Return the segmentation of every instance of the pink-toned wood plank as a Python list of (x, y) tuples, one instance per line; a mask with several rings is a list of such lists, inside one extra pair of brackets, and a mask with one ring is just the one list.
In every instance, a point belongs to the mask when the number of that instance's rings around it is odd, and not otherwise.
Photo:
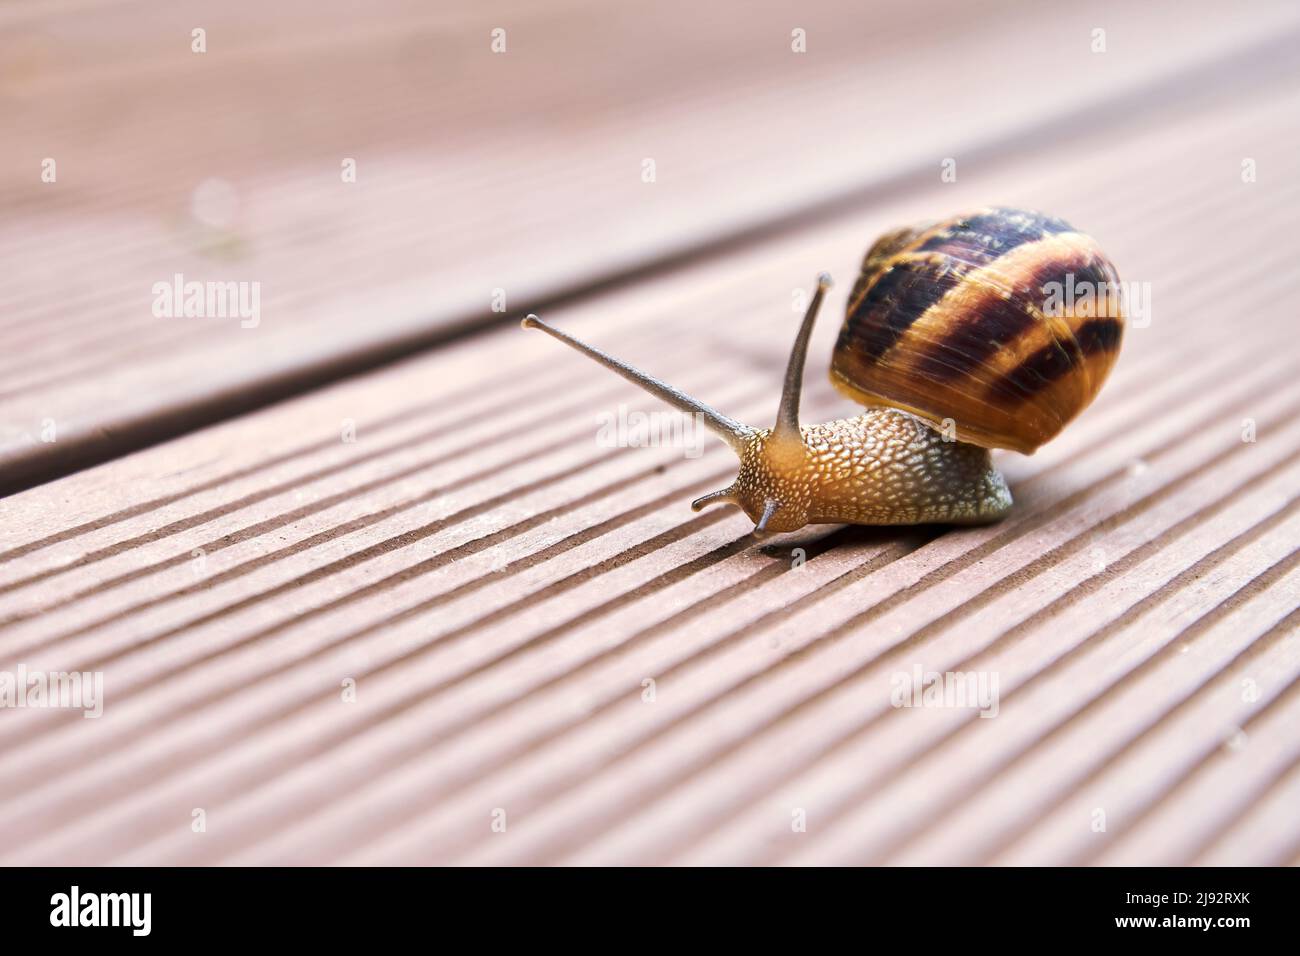
[[(1295, 809), (1300, 798), (1300, 766), (1293, 764), (1289, 771), (1270, 788), (1258, 801), (1226, 830), (1195, 862), (1202, 865), (1226, 865), (1248, 860), (1263, 865), (1300, 865), (1300, 826)], [(1294, 726), (1294, 712), (1291, 713), (1292, 733)]]
[[(1081, 419), (1033, 458), (999, 455), (1018, 500), (1007, 522), (979, 529), (812, 529), (755, 548), (745, 518), (724, 511), (693, 516), (685, 502), (734, 473), (721, 446), (692, 459), (679, 448), (600, 448), (596, 414), (653, 402), (540, 336), (501, 328), (0, 501), (0, 668), (102, 669), (106, 682), (104, 715), (0, 708), (0, 859), (7, 863), (704, 862), (1026, 858), (1066, 863), (1173, 829), (1166, 818), (1214, 762), (1226, 722), (1246, 729), (1291, 703), (1300, 392), (1292, 333), (1295, 180), (1281, 173), (1242, 183), (1241, 156), (1284, 171), (1297, 141), (1295, 93), (1271, 85), (1140, 130), (1030, 147), (1019, 160), (855, 214), (827, 218), (548, 312), (548, 317), (751, 422), (770, 420), (795, 318), (791, 295), (825, 267), (840, 279), (829, 308), (842, 310), (852, 272), (870, 238), (890, 225), (992, 200), (1050, 208), (1096, 234), (1130, 279), (1152, 283), (1152, 323), (1130, 329), (1114, 379)], [(1168, 859), (1259, 860), (1255, 814), (1282, 833), (1276, 813), (1294, 723), (1270, 723), (1258, 769), (1241, 781), (1216, 773), (1194, 789), (1216, 822), (1162, 848)], [(995, 720), (958, 709), (894, 710), (889, 675), (910, 665), (997, 670), (1005, 697)], [(1113, 842), (1076, 834), (1072, 790), (1101, 789), (1115, 808)], [(849, 412), (819, 372), (809, 375), (809, 416)], [(1233, 696), (1252, 661), (1263, 692), (1254, 708)], [(827, 320), (814, 336), (814, 366), (823, 368), (837, 329)], [(1234, 812), (1247, 822), (1238, 835), (1217, 826)], [(807, 811), (807, 831), (791, 832), (794, 809)], [(1241, 441), (1245, 418), (1256, 422), (1257, 442)], [(206, 832), (190, 828), (194, 809), (205, 810)]]
[[(1265, 705), (1262, 697), (1242, 702), (1257, 704), (1254, 715), (1237, 728), (1231, 728), (1223, 744), (1129, 825), (1133, 833), (1101, 852), (1095, 862), (1105, 865), (1140, 865), (1143, 861), (1160, 857), (1171, 860), (1170, 848), (1187, 848), (1190, 852), (1176, 861), (1184, 864), (1218, 852), (1217, 845), (1236, 845), (1224, 858), (1264, 865), (1279, 865), (1287, 862), (1287, 853), (1300, 837), (1300, 824), (1294, 799), (1283, 812), (1281, 801), (1287, 792), (1296, 792), (1288, 777), (1294, 777), (1300, 750), (1300, 736), (1295, 730), (1299, 718), (1297, 686), (1294, 682)], [(1253, 697), (1259, 680), (1254, 674), (1237, 688), (1243, 697)], [(1268, 833), (1262, 833), (1262, 820), (1273, 821)]]
[[(249, 10), (196, 0), (158, 8), (143, 2), (16, 8), (0, 14), (0, 123), (7, 137), (0, 163), (0, 194), (10, 213), (0, 221), (0, 493), (100, 460), (492, 321), (495, 289), (512, 310), (726, 242), (752, 241), (781, 221), (819, 208), (860, 208), (904, 185), (935, 184), (944, 158), (959, 159), (960, 176), (984, 175), (1041, 138), (1074, 139), (1078, 129), (1141, 128), (1197, 96), (1234, 95), (1251, 75), (1276, 75), (1297, 24), (1287, 3), (1262, 3), (1246, 19), (1217, 3), (1102, 4), (1087, 10), (1008, 3), (975, 7), (943, 0), (879, 9), (845, 2), (730, 4), (702, 12), (683, 1), (631, 9), (587, 2), (483, 8), (391, 0), (358, 14), (342, 2), (271, 4)], [(153, 286), (178, 274), (191, 280), (259, 282), (260, 325), (242, 329), (238, 319), (155, 317)], [(207, 30), (207, 53), (191, 53), (191, 29)], [(506, 29), (506, 53), (492, 54), (490, 30)], [(358, 161), (356, 183), (340, 179), (344, 158)], [(1093, 29), (1108, 30), (1106, 53), (1093, 52)], [(794, 29), (807, 31), (807, 53), (791, 51)], [(41, 182), (41, 163), (57, 162), (57, 181)], [(656, 163), (656, 182), (641, 180), (646, 158)]]

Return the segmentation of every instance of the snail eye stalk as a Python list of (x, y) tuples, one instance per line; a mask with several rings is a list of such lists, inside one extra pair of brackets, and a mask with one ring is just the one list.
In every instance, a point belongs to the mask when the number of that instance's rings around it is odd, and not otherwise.
[(803, 376), (811, 333), (826, 292), (831, 287), (831, 277), (826, 273), (820, 273), (817, 280), (817, 285), (796, 337), (789, 357), (775, 426), (772, 433), (775, 440), (801, 442), (799, 416)]

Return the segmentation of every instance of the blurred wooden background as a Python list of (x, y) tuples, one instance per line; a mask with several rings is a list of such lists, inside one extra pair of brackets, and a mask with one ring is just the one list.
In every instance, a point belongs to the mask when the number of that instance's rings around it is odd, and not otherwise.
[[(1300, 856), (1300, 697), (1296, 291), (1300, 16), (1290, 3), (916, 3), (524, 4), (104, 2), (0, 5), (0, 491), (0, 588), (0, 669), (102, 670), (108, 699), (98, 721), (60, 710), (0, 710), (0, 860), (7, 862), (576, 862), (1287, 863)], [(1000, 456), (1018, 503), (1010, 520), (987, 529), (813, 529), (755, 548), (742, 515), (685, 508), (735, 471), (726, 450), (598, 448), (596, 414), (652, 401), (513, 321), (530, 309), (754, 423), (772, 416), (793, 324), (792, 295), (827, 268), (840, 280), (826, 311), (838, 313), (863, 250), (885, 228), (992, 202), (1046, 208), (1097, 236), (1128, 280), (1150, 284), (1151, 325), (1130, 330), (1116, 374), (1093, 409), (1035, 457)], [(1000, 713), (890, 707), (891, 676), (914, 667), (999, 674)], [(151, 287), (174, 276), (261, 283), (261, 320), (154, 317)], [(829, 314), (814, 339), (807, 417), (847, 414), (822, 375), (839, 315)]]

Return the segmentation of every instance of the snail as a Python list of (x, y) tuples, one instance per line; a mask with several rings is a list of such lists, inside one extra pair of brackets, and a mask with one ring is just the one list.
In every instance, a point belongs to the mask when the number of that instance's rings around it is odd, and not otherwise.
[[(868, 409), (856, 417), (801, 426), (799, 407), (808, 340), (831, 278), (821, 274), (790, 352), (775, 425), (767, 430), (746, 425), (528, 314), (521, 325), (540, 329), (702, 422), (731, 446), (741, 463), (732, 485), (691, 502), (693, 510), (724, 503), (738, 506), (754, 521), (756, 534), (786, 532), (817, 523), (888, 525), (935, 523), (970, 525), (999, 521), (1012, 507), (1006, 480), (993, 465), (989, 448), (1003, 448), (1029, 454), (1058, 434), (1098, 393), (1117, 357), (1125, 327), (1117, 274), (1094, 240), (1056, 217), (1011, 208), (986, 209), (885, 234), (870, 247), (852, 290), (829, 370), (833, 386)], [(1085, 292), (1078, 301), (1061, 301), (1062, 290)]]

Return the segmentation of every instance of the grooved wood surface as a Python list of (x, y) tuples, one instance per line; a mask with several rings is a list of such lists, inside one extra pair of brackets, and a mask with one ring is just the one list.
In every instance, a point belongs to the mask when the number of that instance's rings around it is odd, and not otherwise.
[[(494, 306), (513, 310), (727, 242), (745, 242), (812, 211), (935, 181), (941, 160), (960, 157), (962, 176), (989, 172), (1028, 142), (1076, 137), (1078, 128), (1151, 123), (1268, 71), (1295, 46), (1300, 23), (1288, 2), (1255, 2), (1249, 16), (1222, 4), (1108, 2), (1088, 7), (918, 0), (903, 7), (833, 1), (699, 4), (678, 0), (636, 8), (578, 0), (544, 4), (435, 4), (398, 0), (367, 5), (364, 23), (340, 0), (250, 4), (113, 0), (91, 4), (13, 5), (0, 14), (0, 195), (7, 212), (0, 220), (0, 493), (31, 485), (502, 318)], [(180, 275), (187, 281), (259, 283), (255, 319), (154, 315), (154, 285)], [(1107, 53), (1091, 52), (1091, 30), (1108, 29)], [(806, 30), (807, 53), (791, 52), (791, 30)], [(490, 52), (494, 27), (506, 29), (506, 53)], [(206, 53), (190, 52), (194, 28), (206, 29)], [(356, 160), (356, 183), (342, 182), (342, 162)], [(44, 160), (55, 161), (56, 182), (41, 181)], [(654, 183), (643, 182), (644, 161), (654, 161)]]
[[(664, 137), (699, 165), (674, 201), (690, 212), (629, 208), (625, 248), (592, 221), (636, 203), (568, 168), (589, 207), (540, 201), (529, 227), (507, 238), (480, 223), (455, 251), (468, 263), (535, 245), (548, 222), (569, 224), (515, 303), (614, 271), (623, 256), (649, 261), (787, 205), (808, 213), (746, 241), (713, 248), (545, 310), (547, 319), (752, 424), (768, 424), (797, 318), (795, 295), (823, 268), (838, 278), (814, 337), (803, 413), (807, 421), (853, 413), (824, 374), (845, 298), (865, 246), (888, 227), (993, 202), (1051, 210), (1098, 237), (1125, 280), (1143, 284), (1151, 320), (1132, 323), (1116, 370), (1095, 405), (1034, 457), (997, 454), (1017, 504), (996, 526), (952, 529), (813, 527), (757, 545), (734, 510), (689, 511), (689, 499), (724, 485), (736, 464), (712, 439), (697, 458), (676, 447), (607, 448), (597, 442), (600, 412), (659, 409), (644, 393), (517, 325), (484, 329), (373, 371), (0, 499), (0, 671), (88, 671), (104, 674), (104, 714), (0, 708), (0, 863), (1290, 863), (1300, 860), (1300, 350), (1295, 345), (1300, 66), (1294, 43), (1247, 69), (1242, 53), (1283, 35), (1281, 8), (1261, 4), (1253, 18), (1105, 12), (1111, 53), (1054, 89), (903, 17), (895, 27), (899, 49), (840, 82), (844, 65), (821, 64), (820, 99), (762, 62), (719, 74), (729, 79), (672, 107), (691, 80), (689, 49), (681, 51), (680, 86), (632, 103), (613, 85), (583, 90), (592, 115), (562, 111), (553, 62), (535, 95), (546, 120), (637, 158), (645, 147), (617, 124), (664, 125)], [(991, 131), (974, 119), (918, 122), (916, 137), (899, 134), (900, 117), (919, 100), (879, 96), (879, 131), (842, 128), (820, 118), (890, 76), (923, 99), (945, 84), (921, 67), (989, 63), (996, 91), (1027, 98), (981, 115), (1009, 133), (1035, 110), (1064, 117), (1075, 93), (1133, 90), (1130, 107), (1092, 116), (1085, 129), (1011, 138), (993, 153), (978, 150)], [(1056, 27), (1087, 52), (1087, 17), (1001, 6), (966, 31), (1010, 31), (1029, 63), (1060, 56)], [(997, 680), (996, 717), (958, 706), (894, 707), (898, 674), (955, 671)], [(250, 69), (292, 71), (293, 56), (321, 50), (372, 56), (409, 36), (377, 18), (365, 40), (329, 31), (329, 10), (280, 55), (269, 41), (244, 52)], [(114, 61), (46, 81), (50, 96), (154, 82), (178, 67), (133, 35)], [(276, 162), (230, 147), (280, 203), (276, 187), (301, 158), (343, 148), (308, 117)], [(185, 354), (222, 355), (211, 332), (149, 359), (115, 338), (123, 377), (194, 373)], [(152, 177), (131, 164), (124, 134), (116, 154), (132, 189), (83, 201), (142, 207), (187, 194), (187, 178)], [(124, 221), (121, 260), (100, 278), (142, 274), (176, 254), (175, 243)], [(391, 239), (420, 236), (415, 192), (351, 206), (363, 218), (404, 207)], [(339, 304), (338, 314), (386, 336), (412, 313)], [(964, 164), (955, 183), (936, 183), (946, 135), (984, 159)], [(487, 21), (423, 12), (430, 29), (475, 34)], [(473, 167), (475, 129), (449, 130), (452, 163)], [(424, 138), (383, 140), (394, 167), (417, 162)], [(1142, 87), (1156, 67), (1236, 65)], [(788, 50), (788, 14), (765, 4), (753, 22), (779, 25), (776, 47)], [(339, 283), (392, 291), (406, 266)], [(733, 156), (693, 139), (721, 115)], [(446, 264), (448, 302), (483, 279)], [(544, 142), (553, 162), (585, 151), (492, 127), (505, 140)], [(885, 195), (869, 191), (892, 164), (917, 171)], [(71, 326), (46, 344), (59, 354), (88, 358)], [(1143, 28), (1168, 41), (1143, 59), (1128, 52)], [(743, 17), (717, 27), (739, 43), (759, 42)], [(818, 192), (867, 190), (846, 203), (816, 205)], [(96, 325), (79, 310), (51, 308), (52, 321)], [(71, 198), (53, 232), (86, 219)], [(250, 388), (269, 352), (236, 373)], [(856, 36), (823, 34), (847, 58)], [(149, 391), (159, 408), (177, 407), (177, 392)], [(68, 137), (89, 135), (72, 112), (63, 117)], [(16, 209), (39, 202), (10, 182)], [(321, 329), (322, 347), (357, 348)], [(1256, 182), (1242, 182), (1242, 159), (1256, 162)], [(480, 116), (472, 103), (428, 105)]]

